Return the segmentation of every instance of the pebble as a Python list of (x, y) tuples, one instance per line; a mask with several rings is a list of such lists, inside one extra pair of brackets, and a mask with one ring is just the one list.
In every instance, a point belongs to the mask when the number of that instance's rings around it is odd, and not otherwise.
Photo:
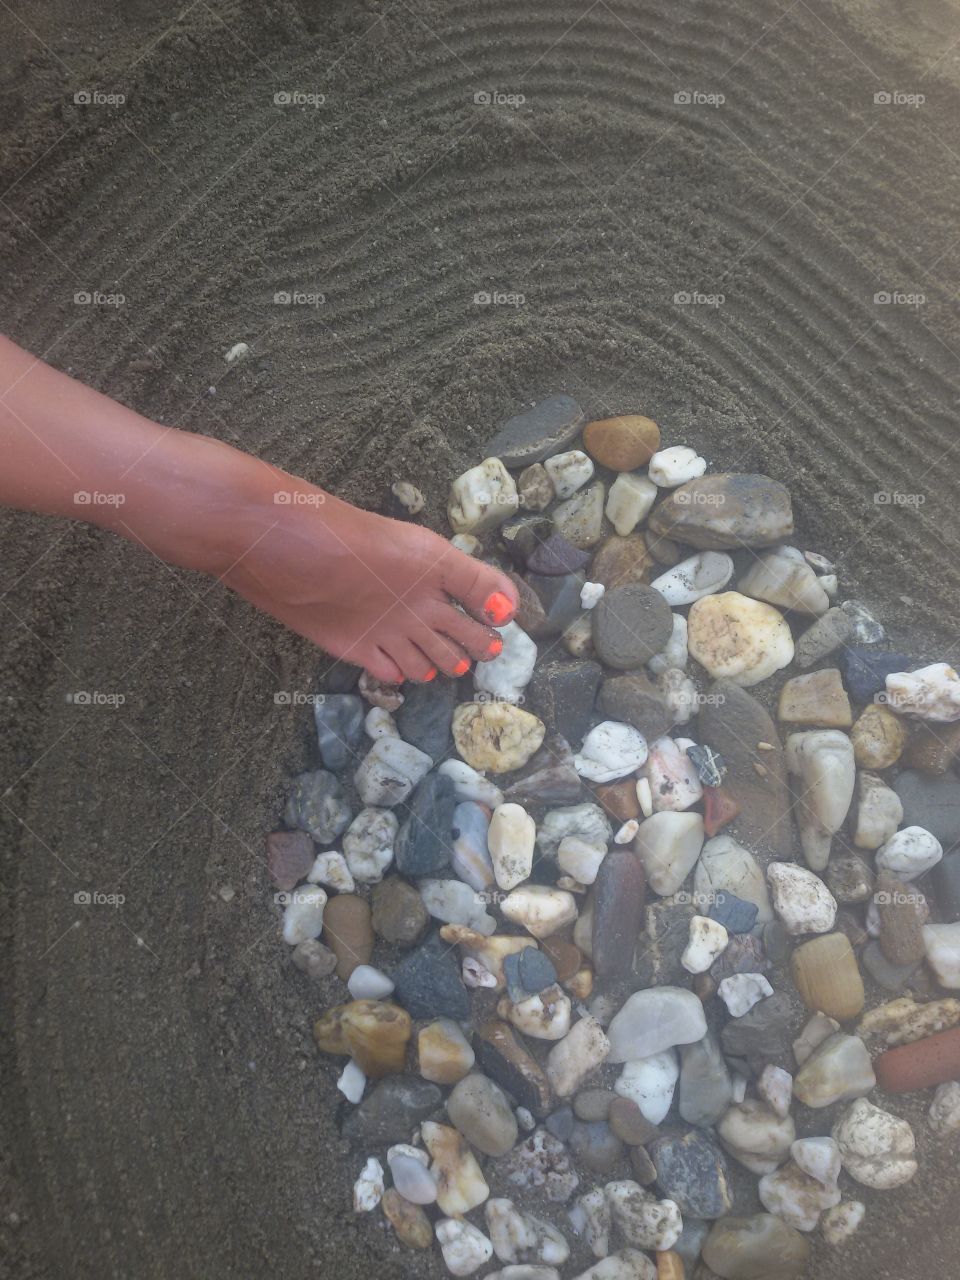
[(746, 574), (739, 579), (740, 590), (745, 594), (787, 610), (810, 616), (820, 616), (830, 608), (830, 599), (813, 570), (794, 548), (782, 547), (756, 558)]
[(450, 879), (443, 880), (425, 879), (419, 883), (420, 896), (430, 915), (443, 922), (463, 925), (485, 935), (494, 934), (496, 927), (496, 920), (484, 910), (484, 897), (462, 881)]
[[(470, 556), (477, 556), (482, 550), (483, 544), (474, 534), (455, 534), (450, 539), (451, 545), (456, 549)], [(523, 505), (522, 498), (521, 492), (521, 505)]]
[(572, 1005), (569, 997), (555, 984), (542, 992), (515, 1003), (508, 998), (501, 999), (497, 1008), (498, 1015), (508, 1021), (521, 1032), (534, 1038), (553, 1041), (562, 1039), (569, 1031)]
[(690, 739), (682, 738), (661, 737), (652, 744), (644, 768), (644, 773), (650, 784), (654, 812), (687, 810), (703, 798), (703, 787), (693, 763), (687, 755), (688, 745), (694, 745)]
[(713, 919), (700, 915), (694, 915), (690, 921), (689, 940), (681, 958), (682, 965), (690, 973), (697, 974), (706, 972), (728, 944), (729, 934), (724, 925)]
[(701, 1002), (690, 992), (674, 986), (661, 986), (633, 993), (612, 1020), (608, 1029), (611, 1050), (609, 1056), (611, 1062), (620, 1063), (648, 1057), (675, 1046), (700, 1040), (706, 1032), (706, 1023)]
[(639, 829), (639, 822), (636, 818), (632, 818), (621, 825), (614, 835), (614, 842), (619, 845), (629, 844), (633, 841)]
[(795, 1124), (791, 1116), (780, 1117), (762, 1100), (748, 1099), (735, 1104), (721, 1117), (716, 1126), (717, 1134), (725, 1150), (734, 1158), (752, 1172), (760, 1175), (771, 1173), (787, 1159), (796, 1136)]
[(405, 1144), (391, 1146), (387, 1154), (387, 1160), (394, 1185), (401, 1196), (415, 1205), (423, 1205), (435, 1203), (437, 1196), (437, 1182), (429, 1170), (429, 1156), (425, 1150)]
[(657, 1184), (662, 1193), (676, 1204), (682, 1214), (700, 1219), (713, 1220), (730, 1212), (733, 1203), (726, 1162), (722, 1153), (711, 1136), (699, 1129), (691, 1129), (682, 1135), (674, 1133), (661, 1135), (648, 1146), (657, 1172)]
[(434, 936), (404, 958), (395, 969), (393, 975), (397, 1000), (416, 1018), (448, 1017), (456, 1021), (464, 1021), (471, 1015), (469, 998), (461, 979), (457, 962), (440, 939)]
[(722, 590), (729, 582), (733, 575), (734, 567), (731, 557), (724, 552), (704, 551), (682, 561), (654, 580), (650, 585), (660, 593), (671, 607), (689, 605), (706, 596)]
[(877, 1084), (869, 1055), (863, 1042), (858, 1036), (836, 1032), (829, 1036), (813, 1051), (800, 1068), (794, 1082), (794, 1094), (804, 1105), (818, 1109), (865, 1095)]
[(856, 773), (851, 739), (838, 730), (826, 729), (791, 734), (787, 740), (785, 754), (788, 772), (798, 779), (797, 819), (800, 830), (800, 840), (807, 863), (814, 870), (824, 870), (829, 860), (833, 836), (842, 826), (852, 802)]
[(937, 663), (909, 672), (903, 671), (886, 675), (885, 683), (887, 703), (900, 714), (940, 723), (957, 721), (960, 717), (960, 678), (955, 669), (945, 663)]
[(657, 486), (645, 476), (621, 473), (616, 478), (610, 488), (604, 512), (612, 524), (618, 537), (625, 538), (646, 520), (658, 495)]
[(955, 1080), (939, 1084), (936, 1089), (929, 1108), (928, 1119), (931, 1128), (937, 1133), (943, 1135), (960, 1132), (960, 1082)]
[(591, 458), (581, 450), (575, 449), (553, 455), (544, 460), (543, 465), (554, 486), (557, 499), (565, 499), (571, 496), (594, 476), (595, 466)]
[(856, 819), (853, 837), (854, 843), (858, 848), (877, 849), (893, 835), (903, 818), (903, 807), (898, 795), (879, 778), (869, 772), (859, 771), (857, 781)]
[(449, 1018), (436, 1019), (418, 1032), (418, 1057), (419, 1071), (423, 1078), (438, 1084), (454, 1084), (465, 1076), (474, 1066), (475, 1054), (458, 1024)]
[(391, 713), (397, 711), (405, 699), (399, 685), (381, 682), (376, 680), (364, 670), (359, 677), (358, 687), (361, 694), (370, 705), (378, 707)]
[(518, 1137), (517, 1122), (506, 1096), (496, 1083), (480, 1073), (471, 1073), (456, 1084), (447, 1100), (447, 1113), (454, 1126), (476, 1149), (489, 1156), (502, 1156), (512, 1148)]
[(597, 1020), (589, 1015), (584, 1015), (572, 1028), (568, 1034), (551, 1049), (546, 1062), (546, 1076), (557, 1097), (568, 1097), (575, 1093), (585, 1078), (610, 1055), (610, 1041)]
[(759, 547), (782, 541), (793, 533), (793, 519), (790, 495), (785, 486), (765, 476), (752, 474), (721, 473), (694, 479), (684, 484), (659, 504), (651, 520), (651, 527), (654, 533), (699, 549), (726, 550), (742, 546)]
[(484, 695), (510, 703), (516, 703), (522, 699), (523, 693), (533, 674), (538, 652), (536, 644), (514, 620), (497, 630), (504, 644), (498, 656), (489, 661), (477, 663), (474, 670), (474, 685), (479, 695)]
[(616, 1097), (612, 1090), (605, 1088), (590, 1088), (577, 1093), (573, 1101), (573, 1110), (576, 1118), (586, 1122), (594, 1122), (608, 1119), (611, 1107)]
[(669, 669), (681, 671), (686, 668), (688, 660), (688, 626), (686, 616), (674, 612), (671, 636), (662, 652), (649, 660), (647, 666), (654, 675), (661, 676)]
[(411, 1035), (411, 1020), (406, 1011), (382, 1000), (357, 999), (328, 1011), (314, 1023), (314, 1036), (322, 1052), (349, 1054), (368, 1078), (376, 1079), (403, 1071), (406, 1047)]
[(930, 832), (946, 849), (950, 849), (960, 841), (960, 781), (951, 776), (937, 777), (906, 769), (896, 779), (894, 786), (903, 806), (903, 821), (906, 826), (919, 826)]
[(579, 743), (588, 729), (602, 672), (600, 665), (590, 660), (566, 661), (556, 659), (540, 663), (528, 687), (529, 702), (545, 724), (549, 732), (561, 735), (568, 742)]
[(660, 440), (660, 429), (652, 419), (641, 415), (622, 415), (609, 418), (591, 421), (584, 427), (583, 438), (584, 447), (599, 464), (619, 472), (629, 472), (647, 464), (659, 448)]
[(631, 1146), (641, 1146), (651, 1141), (657, 1134), (656, 1126), (650, 1122), (634, 1099), (623, 1096), (617, 1096), (612, 1101), (609, 1112), (609, 1124), (612, 1131), (620, 1140)]
[(453, 784), (456, 798), (460, 802), (471, 801), (494, 809), (504, 801), (503, 791), (492, 782), (463, 761), (455, 760), (445, 760), (437, 769), (438, 774), (449, 778)]
[(354, 879), (342, 854), (334, 851), (328, 851), (318, 855), (307, 877), (309, 882), (322, 884), (344, 893), (352, 893), (355, 888)]
[(602, 1259), (572, 1280), (657, 1280), (655, 1265), (642, 1253), (635, 1249), (625, 1248)]
[(937, 895), (937, 906), (947, 922), (960, 922), (960, 853), (951, 853), (937, 864), (933, 877)]
[(386, 941), (403, 946), (413, 945), (423, 934), (429, 922), (428, 913), (417, 890), (399, 876), (393, 876), (375, 886), (371, 899), (372, 911), (371, 922), (375, 933)]
[(561, 1106), (548, 1117), (545, 1123), (545, 1127), (552, 1136), (564, 1143), (568, 1142), (574, 1130), (575, 1119), (571, 1106)]
[(404, 874), (412, 876), (423, 876), (443, 870), (449, 864), (456, 802), (453, 784), (449, 778), (437, 773), (431, 773), (418, 785), (406, 807), (406, 816), (395, 842), (395, 856), (397, 869)]
[[(754, 857), (747, 849), (729, 835), (715, 836), (704, 844), (694, 875), (694, 900), (700, 908), (710, 907), (709, 915), (728, 901), (744, 902), (756, 909), (756, 920), (763, 924), (773, 920), (773, 911), (763, 871)], [(731, 928), (727, 923), (728, 932), (737, 933), (749, 930)]]
[(759, 911), (756, 904), (742, 899), (731, 893), (722, 892), (716, 894), (709, 908), (709, 918), (722, 925), (730, 935), (740, 935), (749, 933), (757, 922)]
[(505, 918), (526, 928), (534, 937), (544, 938), (577, 919), (577, 902), (571, 893), (548, 886), (530, 884), (513, 890), (501, 903), (500, 908)]
[(594, 645), (601, 660), (609, 666), (622, 670), (639, 667), (663, 651), (673, 632), (672, 613), (659, 592), (641, 582), (607, 589), (603, 598), (591, 613)]
[(874, 891), (875, 879), (872, 869), (864, 858), (856, 854), (848, 853), (833, 857), (828, 864), (824, 873), (825, 882), (830, 891), (839, 903), (848, 905), (862, 903), (871, 897)]
[(955, 1028), (938, 1033), (916, 1042), (887, 1050), (875, 1060), (875, 1067), (879, 1088), (887, 1092), (909, 1092), (960, 1079), (960, 1029)]
[(486, 446), (488, 452), (502, 460), (506, 466), (516, 468), (540, 461), (573, 441), (584, 425), (584, 412), (572, 397), (561, 393), (549, 397), (524, 412), (509, 419)]
[(779, 1117), (785, 1118), (789, 1115), (793, 1092), (793, 1077), (789, 1072), (772, 1064), (766, 1064), (756, 1083), (758, 1096), (770, 1106)]
[(546, 738), (543, 746), (533, 757), (506, 792), (506, 799), (513, 803), (541, 806), (576, 803), (583, 795), (583, 785), (574, 765), (573, 753), (566, 739), (557, 734), (551, 734)]
[(458, 705), (453, 718), (453, 733), (457, 751), (472, 768), (499, 774), (523, 767), (541, 746), (545, 733), (545, 726), (537, 717), (509, 703), (472, 703)]
[(576, 836), (566, 836), (560, 842), (557, 849), (557, 861), (560, 868), (582, 885), (594, 884), (600, 866), (606, 855), (606, 846), (600, 846)]
[(433, 1228), (423, 1209), (407, 1200), (394, 1188), (390, 1188), (383, 1194), (382, 1207), (385, 1215), (390, 1222), (399, 1240), (410, 1248), (427, 1249), (433, 1244)]
[(784, 1057), (790, 1041), (788, 1029), (792, 1014), (791, 1003), (783, 993), (776, 993), (763, 1000), (746, 1014), (727, 1023), (721, 1033), (721, 1045), (726, 1056), (736, 1058), (744, 1058), (759, 1071), (769, 1061), (776, 1061)]
[(301, 773), (294, 781), (288, 796), (284, 818), (288, 826), (299, 828), (307, 832), (320, 844), (328, 844), (335, 840), (348, 825), (352, 815), (340, 781), (326, 769)]
[(880, 652), (868, 647), (857, 645), (845, 645), (843, 655), (845, 684), (854, 700), (861, 703), (869, 702), (884, 689), (887, 675), (906, 670), (911, 664), (911, 659), (905, 654)]
[(644, 817), (650, 817), (653, 813), (653, 803), (652, 792), (648, 778), (641, 777), (636, 780), (635, 788), (637, 800), (640, 811)]
[(697, 861), (704, 843), (703, 817), (697, 813), (663, 811), (648, 818), (642, 823), (634, 843), (635, 852), (642, 861), (650, 887), (661, 896), (668, 896), (677, 892)]
[(344, 1131), (365, 1142), (381, 1144), (406, 1140), (422, 1121), (440, 1106), (443, 1097), (438, 1087), (415, 1076), (399, 1074), (386, 1077), (376, 1085), (349, 1119)]
[(286, 901), (283, 914), (282, 935), (285, 942), (292, 946), (319, 937), (323, 927), (324, 910), (328, 900), (326, 892), (320, 887), (293, 889), (282, 896)]
[(546, 1198), (555, 1203), (566, 1203), (579, 1186), (579, 1176), (573, 1168), (564, 1145), (540, 1126), (533, 1134), (520, 1142), (498, 1167), (498, 1171), (509, 1185), (528, 1190), (543, 1189)]
[(616, 720), (624, 722), (635, 729), (648, 741), (653, 741), (662, 737), (674, 725), (674, 718), (665, 698), (654, 683), (643, 673), (616, 676), (603, 681), (599, 693), (599, 709)]
[(539, 513), (546, 509), (556, 496), (553, 483), (546, 469), (539, 461), (523, 469), (517, 478), (518, 499), (519, 507), (524, 511)]
[(481, 534), (496, 528), (518, 511), (519, 499), (516, 484), (500, 458), (491, 456), (478, 465), (467, 470), (451, 482), (447, 508), (448, 521), (455, 534)]
[(359, 758), (357, 752), (363, 740), (366, 707), (363, 699), (356, 694), (326, 694), (317, 696), (314, 702), (314, 716), (321, 759), (325, 767), (334, 772), (342, 771), (349, 764)]
[(781, 690), (778, 706), (778, 719), (784, 723), (808, 725), (833, 729), (850, 728), (853, 722), (849, 699), (843, 687), (839, 670), (835, 668), (827, 668), (789, 679)]
[(693, 765), (702, 784), (709, 787), (716, 788), (720, 786), (727, 771), (725, 762), (720, 754), (708, 746), (696, 744), (687, 740), (688, 744), (685, 748), (685, 752)]
[(305, 878), (314, 864), (315, 852), (313, 841), (306, 831), (282, 831), (269, 834), (266, 838), (268, 867), (271, 879), (276, 888), (282, 891), (289, 891)]
[(495, 882), (494, 871), (488, 848), (489, 813), (486, 808), (472, 801), (464, 801), (456, 805), (453, 813), (452, 842), (450, 852), (450, 864), (456, 875), (478, 893), (488, 890)]
[(913, 1131), (907, 1122), (871, 1104), (863, 1097), (852, 1102), (832, 1128), (832, 1135), (839, 1148), (843, 1167), (848, 1174), (863, 1185), (882, 1190), (902, 1185), (913, 1178), (919, 1167), (914, 1157), (915, 1141)]
[(454, 1128), (431, 1121), (421, 1123), (421, 1135), (432, 1160), (430, 1171), (438, 1184), (437, 1203), (442, 1213), (453, 1215), (465, 1214), (489, 1198), (489, 1189), (476, 1160), (460, 1133)]
[(465, 955), (480, 962), (495, 978), (497, 988), (502, 990), (505, 984), (504, 961), (507, 955), (521, 951), (532, 945), (529, 937), (500, 935), (486, 936), (462, 925), (448, 924), (441, 927), (441, 937), (445, 942), (458, 944)]
[(569, 1256), (569, 1248), (561, 1232), (551, 1224), (536, 1216), (521, 1212), (509, 1198), (496, 1198), (487, 1201), (484, 1211), (488, 1231), (497, 1257), (502, 1261), (512, 1263), (539, 1263), (561, 1265)]
[(908, 733), (906, 726), (887, 706), (872, 703), (860, 715), (851, 730), (851, 739), (857, 765), (863, 769), (880, 770), (891, 767), (899, 760), (907, 741)]
[(656, 1180), (656, 1169), (648, 1152), (644, 1147), (636, 1146), (629, 1149), (629, 1161), (634, 1178), (641, 1186), (650, 1187)]
[(586, 1169), (593, 1173), (610, 1174), (624, 1159), (624, 1145), (606, 1122), (585, 1123), (577, 1121), (574, 1125), (568, 1144), (581, 1169)]
[(572, 978), (581, 967), (582, 958), (579, 949), (572, 943), (553, 937), (543, 941), (542, 946), (544, 951), (549, 957), (555, 968), (558, 981), (565, 982)]
[(805, 1273), (810, 1253), (810, 1244), (801, 1233), (776, 1216), (764, 1213), (746, 1217), (728, 1217), (714, 1224), (703, 1246), (703, 1258), (712, 1271), (728, 1280), (799, 1280)]
[(688, 723), (696, 713), (699, 704), (697, 687), (683, 671), (671, 668), (662, 672), (657, 679), (657, 687), (666, 702), (675, 723), (679, 725)]
[(648, 752), (647, 742), (641, 733), (631, 726), (620, 722), (608, 720), (602, 722), (589, 731), (583, 741), (580, 752), (574, 756), (574, 765), (579, 775), (595, 782), (608, 782), (618, 779), (635, 770), (645, 762)]
[(844, 1243), (854, 1235), (862, 1223), (866, 1210), (862, 1202), (852, 1200), (843, 1202), (828, 1210), (822, 1215), (820, 1223), (822, 1235), (827, 1244), (835, 1247)]
[(544, 1071), (506, 1023), (494, 1019), (484, 1023), (478, 1028), (475, 1040), (477, 1063), (487, 1075), (536, 1116), (545, 1114), (553, 1104), (553, 1093)]
[(611, 1215), (602, 1188), (595, 1188), (578, 1197), (568, 1212), (568, 1218), (575, 1232), (597, 1258), (605, 1258), (609, 1252), (609, 1241), (611, 1226)]
[(902, 997), (877, 1007), (864, 1014), (857, 1028), (858, 1034), (866, 1040), (875, 1039), (885, 1047), (907, 1044), (960, 1025), (960, 1000), (948, 997), (919, 1004), (910, 997)]
[(682, 1230), (682, 1220), (679, 1206), (670, 1199), (659, 1200), (631, 1179), (606, 1183), (604, 1192), (614, 1225), (628, 1243), (638, 1248), (652, 1250), (667, 1250), (675, 1244)]
[(435, 1223), (435, 1233), (448, 1271), (455, 1276), (470, 1275), (489, 1260), (493, 1253), (493, 1247), (489, 1239), (475, 1226), (460, 1219), (446, 1218)]
[(714, 1035), (709, 1032), (702, 1040), (680, 1047), (681, 1062), (678, 1107), (680, 1115), (688, 1124), (705, 1127), (714, 1125), (725, 1112), (733, 1100), (733, 1087), (730, 1073)]
[(366, 1075), (355, 1061), (351, 1059), (346, 1066), (337, 1080), (337, 1087), (346, 1100), (355, 1105), (359, 1104), (363, 1096), (367, 1081)]
[(865, 998), (864, 987), (854, 952), (846, 935), (838, 931), (821, 935), (798, 946), (791, 955), (791, 973), (800, 996), (807, 1008), (814, 1012), (818, 1011), (842, 1022), (855, 1017), (862, 1011)]
[[(429, 683), (407, 683), (404, 703), (396, 713), (396, 722), (399, 733), (403, 740), (431, 757), (432, 761), (440, 761), (448, 755), (450, 750), (452, 717), (457, 698), (457, 681), (441, 676)], [(477, 669), (489, 667), (492, 663), (479, 664)]]
[(688, 618), (688, 643), (690, 653), (713, 678), (728, 680), (742, 687), (757, 685), (793, 660), (794, 648), (790, 628), (782, 615), (771, 605), (752, 599), (735, 590), (705, 597), (692, 604)]
[(533, 819), (520, 804), (504, 803), (496, 808), (490, 822), (488, 834), (488, 846), (497, 883), (501, 889), (510, 890), (528, 878), (531, 874), (536, 836), (536, 825)]
[[(850, 617), (840, 607), (832, 607), (813, 622), (796, 640), (795, 651), (795, 661), (800, 668), (807, 668), (845, 646), (852, 637), (854, 628)], [(856, 697), (854, 689), (848, 685), (851, 694)]]
[(314, 981), (319, 981), (333, 974), (338, 960), (332, 951), (316, 939), (306, 939), (295, 946), (291, 956), (294, 965)]
[(378, 883), (393, 860), (395, 843), (399, 827), (398, 819), (390, 809), (363, 807), (352, 822), (343, 836), (344, 857), (350, 872), (354, 879), (363, 883)]
[(634, 952), (642, 926), (646, 879), (643, 866), (634, 851), (626, 849), (614, 849), (603, 858), (596, 873), (592, 933), (592, 958), (594, 971), (599, 978), (623, 977), (628, 974), (632, 966)]
[(767, 868), (767, 877), (771, 892), (773, 908), (792, 935), (807, 933), (827, 933), (832, 929), (836, 918), (837, 903), (821, 879), (808, 870), (791, 863), (772, 862)]
[(790, 1161), (772, 1174), (764, 1175), (760, 1180), (758, 1190), (760, 1199), (765, 1209), (792, 1227), (805, 1232), (811, 1232), (816, 1228), (822, 1212), (840, 1203), (841, 1193), (835, 1185), (829, 1186), (806, 1173), (795, 1162)]
[(355, 1000), (368, 999), (384, 999), (391, 995), (394, 989), (394, 983), (383, 972), (367, 964), (359, 964), (353, 970), (349, 977), (347, 984), (349, 992)]
[(655, 453), (650, 459), (648, 465), (648, 476), (659, 488), (673, 488), (703, 476), (707, 466), (706, 460), (688, 446), (674, 446)]
[(369, 1157), (354, 1185), (353, 1192), (353, 1204), (354, 1212), (368, 1212), (376, 1208), (380, 1202), (384, 1192), (384, 1172), (381, 1164), (375, 1157)]
[[(655, 566), (644, 537), (638, 534), (619, 536), (615, 534), (607, 538), (595, 553), (589, 575), (591, 580), (603, 584), (606, 591), (636, 583), (648, 583)], [(616, 481), (612, 489), (617, 489)]]
[(606, 589), (604, 584), (586, 581), (581, 589), (580, 597), (581, 605), (585, 610), (589, 610), (595, 607), (604, 594)]
[(605, 495), (604, 485), (600, 482), (596, 482), (555, 507), (552, 516), (555, 527), (574, 547), (585, 550), (594, 546), (600, 541), (602, 536)]
[(587, 802), (582, 804), (548, 810), (538, 828), (537, 839), (541, 852), (548, 857), (556, 857), (561, 840), (568, 836), (577, 836), (589, 843), (606, 846), (612, 838), (612, 827), (601, 806)]
[(741, 1018), (746, 1014), (760, 1001), (773, 994), (773, 989), (766, 977), (761, 973), (740, 972), (721, 979), (717, 992), (732, 1018)]
[(862, 965), (878, 985), (889, 991), (901, 991), (915, 979), (919, 968), (918, 964), (899, 965), (893, 964), (886, 958), (877, 942), (870, 942), (862, 952)]
[(614, 1087), (618, 1095), (635, 1103), (645, 1120), (652, 1125), (658, 1125), (670, 1110), (680, 1071), (676, 1050), (671, 1048), (645, 1057), (627, 1061)]
[(416, 785), (426, 776), (433, 762), (429, 755), (401, 739), (387, 736), (376, 740), (355, 774), (355, 785), (364, 805), (389, 808), (406, 800)]
[(931, 869), (942, 859), (943, 851), (940, 841), (929, 831), (919, 826), (907, 826), (893, 834), (877, 851), (875, 862), (878, 870), (891, 872), (906, 881), (912, 881)]
[(917, 964), (926, 956), (921, 928), (928, 916), (924, 896), (911, 888), (907, 883), (888, 873), (882, 871), (878, 879), (874, 904), (880, 916), (879, 942), (885, 956), (891, 963), (898, 965)]

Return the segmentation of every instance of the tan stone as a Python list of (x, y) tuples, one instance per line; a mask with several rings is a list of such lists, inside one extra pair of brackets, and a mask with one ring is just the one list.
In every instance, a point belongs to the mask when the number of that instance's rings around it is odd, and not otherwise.
[(409, 1014), (398, 1006), (382, 1000), (356, 1000), (328, 1011), (314, 1024), (314, 1034), (319, 1048), (324, 1052), (350, 1055), (368, 1078), (378, 1078), (388, 1074), (401, 1073), (404, 1069), (406, 1047), (413, 1031)]
[(461, 757), (476, 770), (499, 774), (520, 768), (532, 757), (542, 744), (546, 727), (537, 717), (512, 704), (500, 702), (476, 703), (463, 703), (455, 709), (453, 720), (453, 735), (457, 750)]
[(590, 581), (601, 583), (609, 590), (634, 583), (648, 584), (657, 571), (656, 566), (643, 536), (639, 534), (632, 534), (625, 537), (612, 535), (604, 542), (595, 555), (590, 567), (588, 576)]
[(420, 1075), (426, 1080), (439, 1084), (454, 1084), (464, 1077), (473, 1067), (475, 1059), (474, 1052), (458, 1024), (450, 1019), (438, 1019), (419, 1031), (417, 1044)]
[(330, 900), (325, 907), (323, 925), (323, 939), (337, 957), (337, 976), (346, 981), (358, 965), (369, 963), (372, 956), (374, 940), (370, 908), (366, 900), (355, 895), (339, 894)]
[(433, 1229), (430, 1221), (422, 1208), (404, 1199), (392, 1186), (385, 1191), (381, 1202), (384, 1213), (401, 1242), (411, 1248), (422, 1249), (431, 1248), (433, 1241)]
[(808, 1009), (842, 1021), (855, 1017), (862, 1011), (865, 998), (864, 986), (855, 955), (846, 934), (835, 932), (822, 935), (802, 944), (795, 949), (791, 958), (791, 968), (794, 981), (801, 998)]
[(908, 731), (902, 721), (883, 704), (871, 704), (860, 715), (850, 731), (856, 764), (861, 768), (875, 770), (890, 767), (898, 761), (906, 744)]
[(786, 682), (781, 691), (778, 709), (778, 719), (784, 723), (830, 728), (849, 728), (853, 722), (849, 699), (843, 686), (839, 669), (829, 668), (792, 678)]

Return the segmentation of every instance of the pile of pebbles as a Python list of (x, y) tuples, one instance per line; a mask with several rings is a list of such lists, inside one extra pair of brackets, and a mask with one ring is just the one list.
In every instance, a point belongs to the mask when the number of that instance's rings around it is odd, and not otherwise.
[[(796, 548), (790, 494), (764, 475), (707, 474), (707, 462), (688, 446), (662, 447), (658, 425), (639, 414), (590, 422), (570, 397), (555, 396), (504, 424), (483, 462), (452, 481), (448, 510), (455, 545), (509, 570), (521, 598), (516, 619), (502, 628), (503, 652), (466, 679), (390, 688), (341, 665), (314, 706), (321, 767), (297, 777), (267, 855), (294, 964), (332, 997), (314, 1027), (322, 1062), (340, 1058), (339, 1090), (350, 1105), (342, 1129), (357, 1157), (354, 1210), (384, 1216), (404, 1247), (440, 1250), (450, 1273), (513, 1280), (680, 1280), (685, 1276), (788, 1280), (808, 1274), (812, 1232), (840, 1247), (865, 1221), (858, 1188), (895, 1189), (917, 1174), (915, 1131), (886, 1105), (903, 1092), (931, 1090), (927, 1123), (937, 1142), (960, 1131), (960, 997), (960, 908), (960, 679), (951, 667), (887, 649), (883, 628), (862, 603), (843, 598), (836, 570), (820, 553)], [(392, 514), (411, 519), (425, 504), (412, 484), (397, 484), (389, 497)]]

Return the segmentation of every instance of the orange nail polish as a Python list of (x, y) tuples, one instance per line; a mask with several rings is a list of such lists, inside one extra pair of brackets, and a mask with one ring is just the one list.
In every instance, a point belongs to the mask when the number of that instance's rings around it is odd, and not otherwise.
[(492, 640), (487, 652), (493, 657), (499, 656), (503, 648), (503, 642), (501, 638), (497, 637)]
[(469, 670), (470, 664), (468, 659), (464, 658), (457, 663), (453, 670), (454, 675), (459, 677), (465, 674)]
[(513, 604), (505, 593), (498, 591), (491, 594), (484, 605), (484, 615), (495, 625), (501, 625), (505, 623), (513, 611)]
[(432, 680), (436, 677), (437, 673), (437, 669), (433, 667), (423, 676), (423, 682), (428, 682)]

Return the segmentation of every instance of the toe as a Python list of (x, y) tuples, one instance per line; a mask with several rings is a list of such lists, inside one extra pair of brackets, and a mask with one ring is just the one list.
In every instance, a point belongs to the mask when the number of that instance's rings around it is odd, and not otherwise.
[(438, 631), (425, 625), (421, 629), (414, 633), (412, 638), (417, 647), (434, 663), (439, 670), (450, 676), (458, 677), (466, 674), (471, 665), (469, 656), (461, 646)]
[(434, 611), (430, 614), (429, 621), (433, 628), (447, 637), (475, 660), (482, 661), (496, 656), (502, 647), (502, 640), (499, 634), (494, 628), (480, 624), (448, 603), (438, 603)]
[(362, 665), (369, 675), (380, 682), (388, 684), (401, 684), (404, 678), (404, 673), (394, 660), (380, 648), (374, 646), (365, 656)]
[(442, 586), (447, 593), (462, 604), (475, 617), (493, 625), (502, 626), (513, 618), (519, 602), (516, 588), (509, 578), (498, 570), (461, 552), (455, 552), (445, 558), (439, 567)]
[(434, 679), (437, 673), (437, 665), (417, 645), (407, 638), (398, 638), (389, 644), (389, 655), (402, 672), (404, 679), (419, 682), (424, 682)]

